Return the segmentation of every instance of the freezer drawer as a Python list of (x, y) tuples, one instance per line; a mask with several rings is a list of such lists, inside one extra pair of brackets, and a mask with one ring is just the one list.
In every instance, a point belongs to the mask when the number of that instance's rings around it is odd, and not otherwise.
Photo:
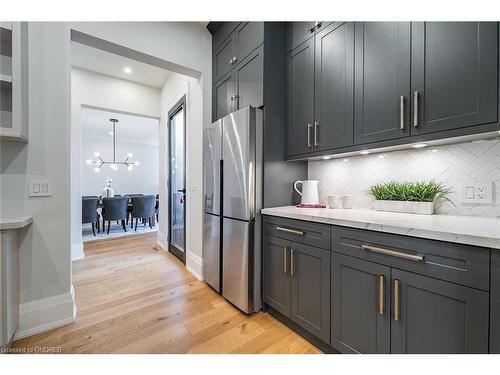
[(209, 214), (205, 214), (204, 223), (203, 241), (204, 263), (204, 280), (217, 291), (220, 292), (220, 216)]
[(253, 274), (252, 270), (253, 254), (253, 242), (254, 222), (243, 221), (223, 218), (223, 286), (222, 288), (224, 297), (244, 312), (248, 314), (253, 312), (252, 300), (253, 292)]
[(220, 163), (222, 156), (221, 146), (222, 138), (222, 120), (219, 120), (205, 127), (204, 136), (204, 144), (203, 148), (204, 152), (204, 195), (205, 212), (220, 215)]

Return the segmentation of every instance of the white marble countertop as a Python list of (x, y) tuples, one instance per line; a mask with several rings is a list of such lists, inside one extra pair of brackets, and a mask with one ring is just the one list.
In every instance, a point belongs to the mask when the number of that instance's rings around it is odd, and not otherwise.
[(279, 207), (262, 209), (261, 214), (349, 227), (357, 228), (410, 236), (478, 246), (500, 249), (500, 219), (469, 216), (437, 215), (425, 215), (383, 212), (365, 209), (298, 208), (294, 206)]
[(25, 217), (15, 218), (0, 218), (0, 230), (17, 229), (19, 229), (31, 224), (33, 221), (33, 217), (31, 216), (23, 216)]

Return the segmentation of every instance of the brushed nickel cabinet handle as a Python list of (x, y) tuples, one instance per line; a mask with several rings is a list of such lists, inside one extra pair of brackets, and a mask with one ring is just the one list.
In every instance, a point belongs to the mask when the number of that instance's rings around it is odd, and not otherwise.
[(311, 144), (311, 138), (310, 134), (311, 124), (307, 123), (309, 124), (306, 124), (307, 132), (307, 148), (311, 148), (312, 147)]
[(317, 147), (319, 146), (318, 137), (318, 130), (319, 124), (316, 120), (314, 123), (314, 146)]
[(414, 127), (418, 127), (419, 125), (419, 93), (420, 92), (416, 91), (414, 93)]
[(381, 254), (386, 255), (392, 256), (405, 259), (408, 260), (416, 261), (417, 262), (424, 261), (424, 256), (418, 255), (414, 255), (400, 252), (392, 250), (382, 248), (365, 244), (364, 244), (360, 246), (364, 250)]
[(403, 130), (405, 129), (405, 125), (404, 121), (405, 117), (405, 96), (401, 95), (400, 98), (400, 129)]
[(394, 298), (393, 313), (393, 317), (394, 321), (399, 321), (400, 317), (400, 282), (398, 279), (394, 279), (393, 284), (393, 294)]
[(287, 246), (284, 246), (283, 249), (283, 273), (286, 274), (287, 272)]
[(286, 228), (277, 226), (276, 229), (276, 230), (284, 232), (298, 235), (303, 236), (305, 233), (302, 231)]
[(294, 254), (294, 250), (292, 247), (290, 250), (291, 254), (290, 265), (290, 275), (293, 276), (294, 276), (295, 272), (295, 267)]
[(385, 276), (383, 275), (379, 275), (379, 301), (378, 311), (379, 315), (384, 315), (385, 311), (385, 300), (384, 296), (385, 288)]

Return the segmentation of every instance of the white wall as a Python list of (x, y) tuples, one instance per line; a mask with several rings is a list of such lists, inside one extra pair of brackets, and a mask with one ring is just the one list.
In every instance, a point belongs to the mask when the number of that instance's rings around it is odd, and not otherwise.
[[(20, 233), (20, 287), (21, 309), (19, 326), (16, 338), (72, 321), (75, 309), (72, 298), (70, 256), (70, 55), (70, 29), (66, 23), (47, 23), (29, 22), (29, 142), (25, 144), (1, 142), (1, 215), (6, 216), (34, 215), (33, 224)], [(50, 179), (52, 186), (52, 196), (28, 198), (28, 180), (35, 177)]]
[[(203, 278), (202, 230), (203, 226), (203, 162), (202, 147), (203, 143), (202, 136), (202, 99), (203, 95), (199, 80), (179, 74), (173, 74), (167, 80), (161, 91), (161, 102), (160, 143), (160, 202), (168, 202), (168, 111), (186, 94), (186, 210), (186, 267), (199, 279)], [(160, 218), (159, 241), (163, 247), (167, 249), (168, 223), (168, 205), (163, 204), (164, 209), (160, 209)]]
[[(160, 89), (104, 75), (73, 67), (71, 71), (71, 191), (71, 239), (73, 258), (74, 260), (83, 258), (83, 249), (81, 229), (81, 203), (82, 189), (82, 166), (88, 156), (82, 156), (82, 145), (81, 112), (82, 105), (92, 106), (114, 110), (156, 117), (160, 118)], [(105, 183), (99, 183), (99, 186), (103, 187)], [(154, 176), (159, 176), (157, 171)]]
[(111, 169), (108, 165), (103, 166), (99, 173), (94, 172), (94, 166), (85, 164), (87, 159), (95, 160), (94, 152), (99, 151), (103, 159), (112, 160), (111, 139), (96, 139), (83, 137), (82, 142), (82, 195), (100, 195), (105, 185), (107, 176), (112, 178), (112, 184), (115, 194), (123, 195), (128, 193), (157, 194), (159, 187), (159, 149), (158, 145), (124, 141), (119, 141), (117, 148), (117, 159), (122, 160), (128, 152), (133, 153), (133, 161), (140, 161), (140, 165), (136, 167), (131, 171), (122, 166), (115, 170)]

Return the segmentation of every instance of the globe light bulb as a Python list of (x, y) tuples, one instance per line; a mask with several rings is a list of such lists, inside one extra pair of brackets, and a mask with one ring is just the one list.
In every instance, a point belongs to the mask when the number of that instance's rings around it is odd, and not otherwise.
[(133, 169), (133, 165), (130, 165), (127, 167), (128, 171), (132, 171)]
[(140, 164), (139, 160), (138, 162), (137, 160), (134, 164), (135, 166), (139, 166)]
[(133, 154), (131, 153), (129, 153), (127, 154), (128, 158), (132, 158), (133, 156)]
[(94, 168), (94, 172), (99, 173), (100, 172), (100, 168), (99, 167), (95, 167), (97, 168)]
[(90, 165), (91, 163), (92, 165), (92, 160), (88, 159), (90, 160), (86, 160), (86, 164)]
[(100, 155), (100, 153), (99, 152), (95, 152), (94, 155), (95, 157), (99, 157)]

